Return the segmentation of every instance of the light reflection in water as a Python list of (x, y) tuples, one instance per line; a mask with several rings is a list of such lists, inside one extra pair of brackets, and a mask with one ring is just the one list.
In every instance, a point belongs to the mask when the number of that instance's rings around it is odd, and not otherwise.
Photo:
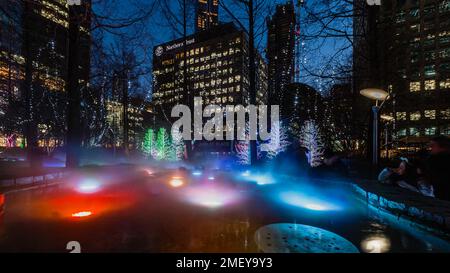
[(190, 188), (186, 189), (184, 197), (190, 203), (210, 208), (216, 208), (231, 204), (235, 202), (239, 199), (239, 193), (227, 187), (213, 184), (203, 184), (201, 185), (197, 185)]
[(174, 177), (170, 180), (169, 185), (175, 188), (176, 188), (180, 187), (184, 185), (184, 183), (181, 177)]
[(385, 253), (390, 251), (391, 243), (390, 239), (385, 236), (386, 235), (372, 235), (368, 237), (361, 242), (361, 248), (363, 252), (370, 253)]
[(77, 185), (76, 190), (81, 193), (89, 194), (97, 192), (100, 190), (100, 182), (94, 179), (91, 178), (83, 180), (80, 184)]
[(72, 217), (76, 218), (80, 218), (87, 217), (92, 215), (92, 212), (90, 211), (83, 211), (75, 213), (74, 214), (73, 212)]
[(289, 205), (294, 206), (300, 207), (315, 211), (336, 211), (341, 210), (341, 207), (335, 204), (328, 201), (323, 200), (317, 197), (313, 196), (313, 194), (305, 194), (301, 192), (293, 191), (285, 191), (280, 193), (279, 197), (280, 197), (281, 201)]

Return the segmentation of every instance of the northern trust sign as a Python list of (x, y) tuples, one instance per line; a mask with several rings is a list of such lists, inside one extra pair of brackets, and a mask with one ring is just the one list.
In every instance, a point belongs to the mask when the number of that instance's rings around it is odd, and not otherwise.
[(186, 46), (190, 45), (195, 43), (195, 39), (193, 38), (185, 41), (177, 42), (171, 44), (158, 46), (155, 50), (155, 54), (157, 57), (161, 56), (164, 52), (168, 52), (169, 51), (178, 49), (182, 47), (186, 44)]

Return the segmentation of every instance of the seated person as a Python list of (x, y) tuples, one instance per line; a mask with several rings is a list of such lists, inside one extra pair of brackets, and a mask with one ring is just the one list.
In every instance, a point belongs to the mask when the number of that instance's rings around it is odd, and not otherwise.
[(432, 186), (428, 184), (423, 174), (423, 170), (415, 163), (406, 158), (402, 157), (398, 168), (385, 168), (379, 175), (378, 179), (381, 183), (390, 184), (394, 184), (412, 191), (420, 193), (427, 196), (434, 197), (433, 188)]

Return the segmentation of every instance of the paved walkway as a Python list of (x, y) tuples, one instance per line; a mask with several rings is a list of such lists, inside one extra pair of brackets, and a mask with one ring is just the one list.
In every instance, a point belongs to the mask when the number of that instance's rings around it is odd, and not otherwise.
[(405, 216), (416, 222), (423, 223), (429, 226), (450, 232), (450, 202), (427, 197), (411, 191), (394, 186), (381, 184), (376, 181), (360, 180), (352, 184), (353, 189), (364, 198), (372, 205), (376, 207), (382, 208), (398, 216)]

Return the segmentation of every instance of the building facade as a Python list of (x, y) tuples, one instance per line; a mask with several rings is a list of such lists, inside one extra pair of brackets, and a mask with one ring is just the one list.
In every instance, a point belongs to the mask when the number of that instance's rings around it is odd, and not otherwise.
[[(224, 107), (228, 105), (238, 105), (247, 106), (250, 101), (249, 93), (248, 50), (248, 40), (245, 32), (236, 28), (232, 23), (217, 26), (207, 31), (203, 31), (187, 37), (185, 41), (179, 39), (155, 47), (153, 61), (153, 104), (156, 117), (162, 123), (170, 123), (174, 121), (171, 117), (172, 108), (178, 104), (192, 105), (193, 97), (201, 97), (204, 106), (212, 104)], [(257, 91), (257, 103), (266, 105), (267, 97), (267, 67), (259, 53), (257, 59), (258, 64), (256, 85)], [(224, 142), (225, 150), (229, 150), (233, 146), (228, 142)], [(186, 57), (183, 56), (186, 50)], [(186, 70), (186, 77), (183, 76)]]
[[(37, 133), (37, 144), (42, 147), (46, 143), (63, 144), (66, 124), (66, 95), (68, 32), (69, 18), (67, 0), (27, 1), (7, 0), (0, 3), (0, 120), (0, 144), (12, 147), (19, 146), (24, 146), (24, 137), (26, 133), (23, 127), (25, 120), (32, 120), (31, 129)], [(81, 62), (79, 80), (81, 89), (86, 88), (89, 80), (90, 50), (90, 1), (83, 1), (83, 5), (78, 10), (82, 19), (80, 31), (79, 58)]]
[[(359, 36), (355, 48), (355, 86), (358, 90), (368, 87), (375, 87), (382, 88), (391, 93), (391, 97), (382, 111), (394, 119), (390, 126), (392, 138), (388, 142), (393, 144), (392, 148), (402, 151), (414, 151), (424, 147), (433, 136), (440, 135), (450, 135), (450, 4), (450, 0), (412, 0), (404, 1), (384, 1), (380, 7), (369, 7), (361, 1), (357, 1), (359, 9), (359, 24), (355, 24), (355, 34)], [(366, 52), (366, 56), (362, 56), (361, 52)]]
[(295, 71), (295, 30), (296, 26), (295, 11), (295, 7), (292, 1), (289, 1), (288, 3), (276, 6), (276, 10), (272, 17), (267, 19), (268, 33), (267, 50), (266, 55), (268, 62), (268, 76), (269, 104), (276, 105), (280, 105), (281, 116), (286, 116), (283, 102), (287, 96), (287, 86), (294, 81)]
[[(208, 31), (189, 36), (186, 40), (186, 69), (184, 65), (184, 44), (183, 39), (177, 40), (157, 46), (154, 49), (153, 68), (154, 81), (153, 86), (153, 101), (156, 113), (160, 113), (161, 118), (170, 117), (171, 111), (174, 106), (181, 103), (186, 103), (187, 96), (184, 92), (184, 79), (183, 75), (185, 68), (187, 72), (186, 79), (187, 90), (195, 97), (201, 97), (204, 105), (213, 104), (222, 106), (229, 105), (245, 105), (249, 104), (248, 47), (247, 38), (244, 32), (236, 28), (232, 23), (219, 26)], [(257, 97), (261, 104), (266, 97), (267, 79), (266, 65), (260, 56), (257, 76)]]
[(219, 0), (197, 0), (196, 9), (196, 32), (200, 31), (207, 30), (218, 25), (219, 23), (218, 19), (219, 7)]
[[(128, 107), (124, 108), (122, 102), (111, 100), (107, 101), (106, 106), (107, 113), (106, 120), (110, 129), (107, 138), (106, 147), (123, 147), (124, 142), (128, 142), (128, 150), (136, 150), (140, 149), (143, 141), (145, 130), (148, 125), (144, 119), (151, 120), (152, 110), (146, 102), (138, 98), (131, 98)], [(127, 113), (125, 119), (125, 114), (124, 109), (126, 109)], [(125, 130), (129, 131), (125, 134)], [(125, 137), (129, 139), (125, 141)]]
[(383, 66), (385, 82), (385, 87), (394, 94), (391, 104), (391, 109), (387, 108), (387, 112), (392, 112), (395, 120), (395, 132), (402, 145), (426, 142), (432, 137), (438, 135), (450, 135), (450, 0), (430, 1), (392, 1), (383, 5), (380, 14), (381, 20), (380, 31), (389, 35), (385, 45), (382, 49), (382, 57), (385, 61)]

